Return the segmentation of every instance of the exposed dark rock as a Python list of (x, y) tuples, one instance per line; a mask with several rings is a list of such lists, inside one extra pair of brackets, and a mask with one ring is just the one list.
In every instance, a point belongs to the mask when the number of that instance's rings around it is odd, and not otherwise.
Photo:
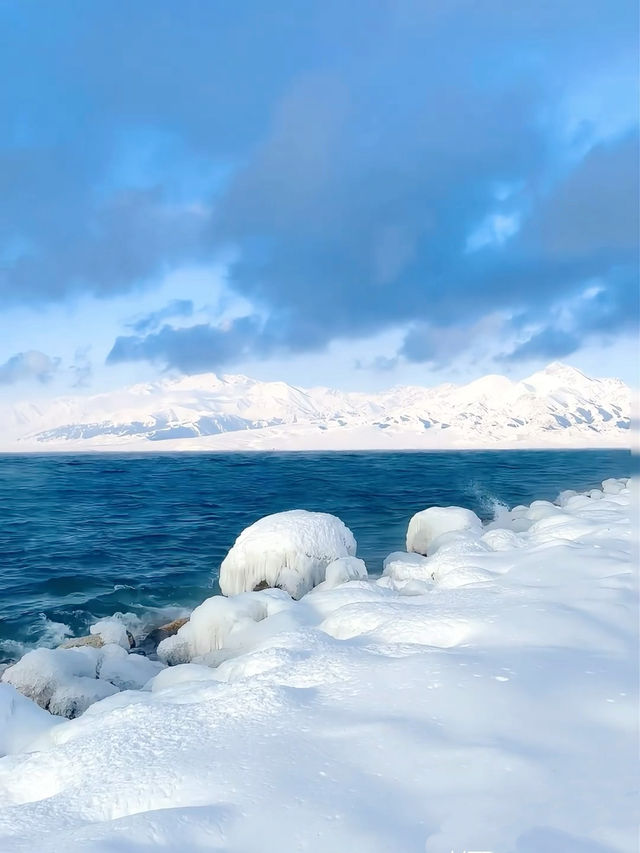
[(140, 650), (146, 654), (153, 654), (160, 642), (168, 637), (175, 635), (181, 627), (189, 621), (188, 617), (183, 617), (166, 624), (153, 629), (144, 639), (140, 645)]
[[(96, 648), (100, 648), (104, 646), (104, 642), (102, 638), (99, 634), (80, 637), (71, 638), (60, 645), (60, 648), (70, 648), (82, 646), (88, 646)], [(136, 645), (134, 636), (128, 630), (126, 631), (129, 642), (129, 649), (135, 648)]]
[(64, 649), (82, 646), (88, 646), (96, 648), (100, 648), (104, 646), (104, 643), (100, 635), (89, 635), (81, 637), (72, 638), (61, 644), (60, 647)]

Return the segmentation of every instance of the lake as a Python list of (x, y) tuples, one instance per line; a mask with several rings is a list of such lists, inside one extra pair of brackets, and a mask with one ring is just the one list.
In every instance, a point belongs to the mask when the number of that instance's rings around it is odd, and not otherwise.
[(301, 453), (0, 456), (0, 663), (18, 657), (26, 647), (39, 644), (55, 645), (69, 633), (85, 633), (95, 619), (118, 612), (129, 613), (132, 626), (142, 630), (191, 608), (218, 591), (216, 579), (220, 563), (242, 529), (266, 514), (298, 507), (337, 514), (351, 528), (358, 542), (358, 552), (372, 573), (380, 573), (385, 555), (403, 548), (407, 523), (414, 512), (432, 505), (461, 505), (471, 508), (485, 520), (491, 518), (497, 504), (514, 505), (540, 499), (554, 499), (562, 489), (590, 489), (608, 477), (630, 476), (636, 461), (627, 450), (560, 451), (556, 450), (413, 453)]

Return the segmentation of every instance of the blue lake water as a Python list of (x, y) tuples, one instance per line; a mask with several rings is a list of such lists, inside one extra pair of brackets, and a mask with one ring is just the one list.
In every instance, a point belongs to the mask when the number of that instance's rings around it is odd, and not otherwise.
[(488, 520), (498, 502), (511, 506), (537, 499), (554, 499), (563, 488), (590, 489), (609, 476), (629, 476), (636, 461), (627, 450), (401, 453), (101, 455), (0, 456), (0, 662), (15, 658), (24, 645), (59, 643), (64, 625), (78, 635), (99, 617), (123, 611), (157, 623), (169, 608), (191, 608), (218, 590), (216, 580), (220, 562), (243, 528), (265, 514), (298, 507), (337, 514), (355, 532), (359, 553), (373, 573), (381, 571), (383, 557), (403, 547), (407, 523), (412, 513), (431, 505), (464, 505)]

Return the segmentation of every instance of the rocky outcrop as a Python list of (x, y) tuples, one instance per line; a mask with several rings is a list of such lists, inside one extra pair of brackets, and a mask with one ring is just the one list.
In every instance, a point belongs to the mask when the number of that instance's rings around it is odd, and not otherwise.
[[(102, 648), (105, 644), (102, 638), (98, 633), (86, 636), (71, 638), (60, 645), (59, 647), (65, 649), (83, 646), (87, 646), (95, 648)], [(129, 641), (129, 645), (132, 650), (136, 645), (134, 636), (127, 630), (127, 636)]]
[(101, 648), (105, 645), (102, 639), (99, 635), (88, 635), (82, 637), (72, 638), (66, 641), (59, 646), (59, 648), (65, 649), (83, 646), (89, 646), (95, 648)]
[(140, 645), (140, 649), (146, 654), (154, 654), (160, 642), (167, 638), (176, 634), (180, 628), (189, 621), (189, 617), (184, 617), (176, 619), (169, 623), (160, 626), (152, 630), (144, 639)]

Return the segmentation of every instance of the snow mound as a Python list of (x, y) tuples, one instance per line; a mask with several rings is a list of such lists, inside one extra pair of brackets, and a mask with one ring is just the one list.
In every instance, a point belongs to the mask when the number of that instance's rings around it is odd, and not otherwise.
[(390, 578), (395, 582), (402, 582), (416, 580), (427, 581), (431, 581), (431, 571), (429, 561), (427, 558), (418, 553), (396, 552), (392, 552), (383, 560), (383, 575)]
[(163, 669), (159, 674), (154, 677), (149, 686), (153, 693), (196, 682), (208, 682), (217, 680), (216, 673), (209, 667), (203, 665), (190, 663), (185, 663)]
[(348, 557), (341, 557), (329, 564), (326, 568), (324, 585), (326, 590), (354, 580), (361, 580), (367, 578), (368, 574), (366, 566), (363, 560), (350, 556)]
[(96, 673), (99, 656), (98, 650), (91, 647), (80, 647), (69, 649), (53, 649), (39, 648), (28, 652), (15, 664), (4, 671), (2, 681), (11, 685), (24, 695), (31, 699), (43, 708), (47, 709), (55, 692), (67, 685), (77, 678), (87, 678), (96, 679)]
[[(290, 606), (292, 602), (290, 596), (280, 590), (266, 590), (259, 592), (239, 594), (230, 598), (214, 596), (206, 600), (194, 610), (188, 622), (180, 628), (176, 634), (165, 639), (158, 646), (157, 653), (160, 660), (170, 665), (184, 664), (196, 659), (204, 659), (225, 648), (242, 649), (246, 642), (247, 630), (268, 617)], [(217, 656), (217, 660), (225, 659), (223, 655)]]
[(498, 528), (488, 530), (480, 537), (480, 541), (484, 543), (493, 551), (507, 551), (518, 548), (524, 547), (524, 541), (512, 529)]
[(220, 570), (219, 584), (223, 595), (229, 596), (252, 591), (262, 586), (284, 589), (296, 600), (324, 580), (327, 566), (340, 557), (355, 556), (357, 545), (352, 533), (339, 518), (330, 514), (300, 510), (294, 510), (266, 516), (248, 527), (242, 532), (222, 563)]
[(605, 495), (618, 495), (626, 489), (628, 485), (628, 480), (622, 479), (609, 478), (603, 481), (602, 486), (602, 490)]
[(28, 750), (31, 743), (60, 721), (39, 707), (36, 703), (19, 693), (12, 685), (0, 683), (0, 757)]
[(57, 684), (54, 689), (47, 707), (51, 714), (72, 719), (81, 715), (92, 705), (107, 697), (119, 692), (118, 688), (109, 682), (95, 677), (76, 676), (65, 680)]
[(161, 662), (152, 660), (142, 655), (128, 653), (119, 645), (111, 644), (103, 647), (103, 654), (97, 672), (99, 678), (112, 684), (119, 690), (139, 690), (144, 688), (148, 681), (155, 677), (165, 667)]
[(53, 649), (39, 648), (28, 652), (15, 664), (4, 671), (2, 680), (52, 714), (72, 718), (79, 716), (92, 704), (121, 690), (140, 689), (163, 668), (163, 664), (149, 660), (139, 655), (129, 654), (119, 645), (109, 644), (99, 648), (87, 646)]
[(72, 718), (84, 712), (89, 705), (118, 690), (107, 681), (99, 682), (97, 671), (103, 651), (86, 646), (67, 649), (52, 649), (38, 648), (27, 653), (17, 663), (5, 670), (1, 681), (11, 684), (21, 693), (52, 713)]
[(414, 515), (411, 519), (408, 527), (406, 541), (407, 551), (429, 556), (437, 550), (440, 537), (454, 532), (465, 531), (480, 534), (482, 530), (482, 523), (478, 517), (473, 511), (460, 507), (430, 507)]

